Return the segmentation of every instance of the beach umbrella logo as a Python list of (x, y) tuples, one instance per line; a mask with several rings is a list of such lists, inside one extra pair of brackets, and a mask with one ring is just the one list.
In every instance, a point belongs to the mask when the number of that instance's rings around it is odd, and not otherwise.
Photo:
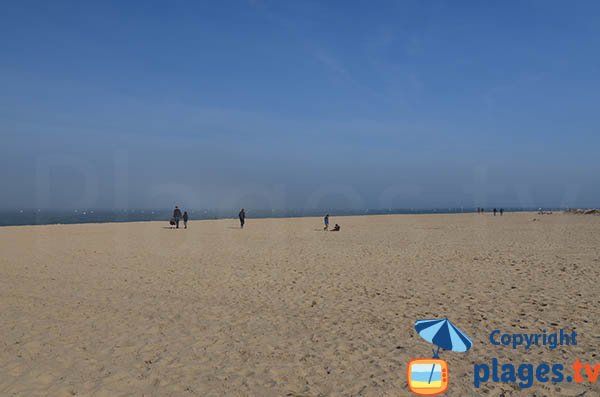
[(449, 382), (449, 376), (448, 365), (446, 361), (439, 358), (440, 349), (457, 352), (466, 352), (471, 348), (472, 343), (471, 339), (448, 319), (441, 319), (419, 320), (415, 322), (415, 328), (417, 332), (422, 338), (436, 346), (437, 349), (432, 349), (433, 358), (420, 358), (411, 360), (408, 364), (407, 371), (407, 377), (409, 389), (415, 394), (429, 396), (443, 393), (447, 390)]

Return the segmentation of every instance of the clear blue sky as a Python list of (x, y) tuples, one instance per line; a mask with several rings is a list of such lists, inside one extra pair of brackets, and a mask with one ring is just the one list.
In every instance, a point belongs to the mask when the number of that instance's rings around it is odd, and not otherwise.
[(187, 207), (322, 208), (408, 208), (472, 206), (600, 206), (600, 3), (593, 1), (522, 1), (490, 2), (468, 1), (312, 2), (250, 1), (228, 2), (113, 2), (13, 1), (0, 3), (0, 171), (2, 208), (167, 207), (176, 202)]

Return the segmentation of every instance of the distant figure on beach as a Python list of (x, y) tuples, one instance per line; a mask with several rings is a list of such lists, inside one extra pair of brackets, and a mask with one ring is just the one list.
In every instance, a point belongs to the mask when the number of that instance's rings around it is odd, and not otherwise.
[(325, 231), (328, 230), (329, 224), (329, 214), (327, 214), (324, 218), (324, 229)]
[(496, 216), (497, 210), (496, 208), (493, 208), (493, 215)]
[(244, 208), (242, 208), (239, 213), (238, 215), (240, 222), (240, 227), (243, 229), (245, 222), (245, 217), (246, 217)]
[(187, 227), (188, 219), (189, 219), (187, 211), (184, 211), (183, 216), (184, 228), (187, 229)]
[(500, 216), (502, 216), (504, 211), (503, 208), (500, 208)]
[(330, 231), (340, 231), (340, 226), (337, 224), (335, 224), (334, 228)]
[(173, 219), (175, 220), (176, 228), (179, 228), (179, 225), (180, 219), (182, 215), (181, 211), (178, 206), (175, 206), (175, 208), (173, 214)]

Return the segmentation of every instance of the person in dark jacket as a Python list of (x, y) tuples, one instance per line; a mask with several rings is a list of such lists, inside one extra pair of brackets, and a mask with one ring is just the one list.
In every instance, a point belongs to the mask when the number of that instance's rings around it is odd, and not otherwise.
[(188, 219), (189, 219), (187, 211), (184, 211), (183, 216), (184, 228), (187, 229), (187, 227)]
[(178, 206), (175, 206), (174, 212), (173, 213), (173, 217), (175, 221), (176, 225), (176, 228), (180, 228), (179, 227), (180, 218), (182, 217), (182, 215), (181, 211)]
[(325, 231), (328, 230), (329, 224), (329, 214), (327, 214), (324, 218), (324, 229)]
[(238, 215), (240, 222), (240, 227), (243, 229), (245, 223), (245, 219), (246, 217), (244, 208), (242, 208), (239, 213)]

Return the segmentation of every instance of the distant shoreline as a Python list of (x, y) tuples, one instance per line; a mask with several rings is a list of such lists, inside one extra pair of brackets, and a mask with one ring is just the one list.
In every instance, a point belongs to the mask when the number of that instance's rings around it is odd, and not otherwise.
[[(54, 221), (40, 222), (6, 222), (2, 217), (2, 212), (0, 212), (0, 227), (35, 226), (68, 225), (103, 224), (137, 223), (144, 222), (163, 222), (167, 223), (170, 218), (170, 214), (163, 211), (159, 214), (152, 214), (148, 218), (136, 217), (119, 218), (115, 217), (107, 217), (103, 219), (66, 218), (62, 220), (54, 218)], [(484, 214), (477, 214), (475, 210), (470, 209), (465, 211), (433, 210), (397, 211), (390, 212), (379, 210), (371, 210), (368, 212), (354, 212), (342, 210), (338, 212), (334, 211), (329, 212), (332, 217), (382, 216), (391, 215), (449, 215), (472, 214), (483, 216), (488, 215), (493, 216), (491, 211), (487, 210)], [(248, 212), (248, 220), (257, 219), (284, 219), (307, 218), (320, 218), (327, 211), (320, 213), (309, 213), (304, 215), (300, 214), (263, 216), (252, 216), (252, 212)], [(194, 217), (195, 213), (190, 211), (190, 221), (201, 221), (237, 219), (237, 213), (230, 216), (201, 217)], [(505, 209), (503, 213), (537, 213), (538, 209)], [(546, 209), (557, 213), (561, 213), (565, 211), (564, 209)]]

